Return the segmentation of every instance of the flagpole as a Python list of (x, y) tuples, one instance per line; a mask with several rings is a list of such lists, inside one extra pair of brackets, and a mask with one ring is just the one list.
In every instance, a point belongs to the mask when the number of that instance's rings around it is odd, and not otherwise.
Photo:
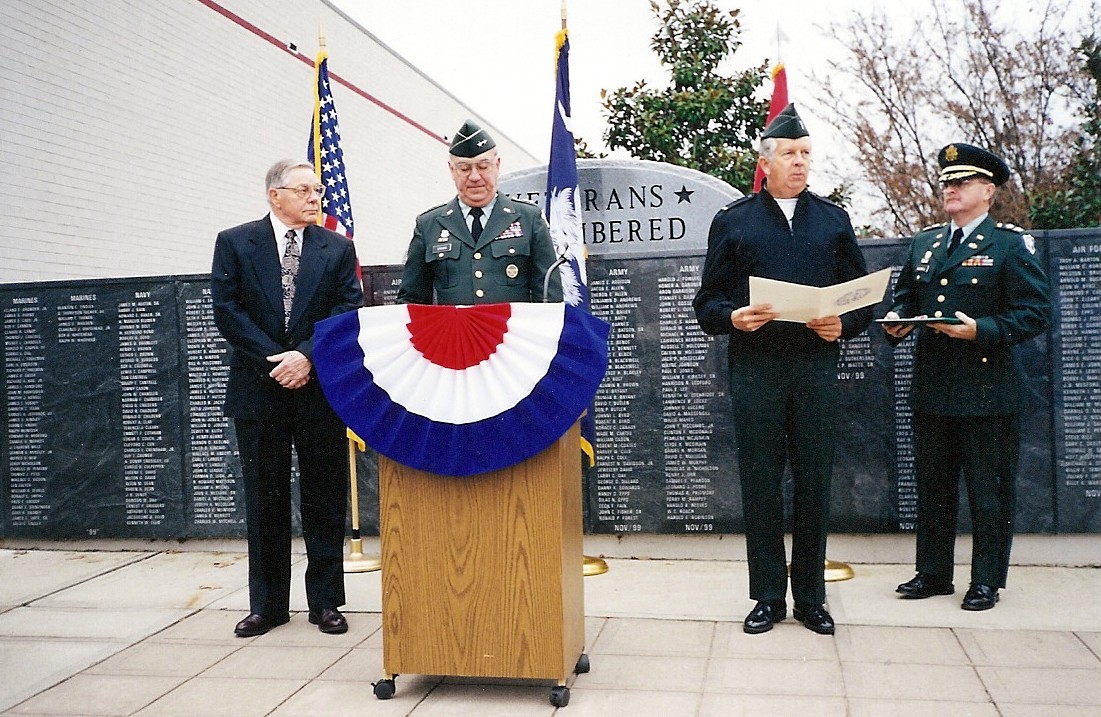
[[(322, 170), (320, 156), (321, 133), (320, 128), (320, 78), (321, 66), (327, 57), (326, 42), (322, 24), (319, 20), (319, 49), (315, 61), (314, 96), (314, 109), (311, 134), (313, 139), (313, 153), (315, 174), (320, 182), (322, 176)], [(318, 212), (315, 224), (324, 226), (325, 220), (324, 212)]]
[(351, 491), (351, 508), (352, 530), (349, 553), (344, 560), (343, 569), (345, 573), (351, 573), (370, 572), (380, 570), (382, 565), (380, 556), (368, 556), (363, 553), (359, 522), (358, 482), (356, 467), (357, 448), (362, 452), (366, 447), (364, 442), (349, 427), (346, 431), (348, 440), (348, 449), (349, 471)]
[[(363, 553), (360, 531), (357, 467), (357, 451), (365, 451), (366, 443), (347, 427), (351, 520), (351, 537), (349, 543), (349, 552), (344, 561), (343, 566), (344, 573), (357, 573), (377, 571), (381, 569), (381, 556), (368, 556)], [(315, 172), (320, 182), (322, 176), (321, 151), (321, 92), (320, 81), (321, 67), (327, 59), (327, 45), (322, 23), (319, 21), (318, 43), (319, 48), (315, 63), (314, 95), (315, 95), (312, 135)], [(325, 212), (319, 212), (316, 224), (325, 225)]]
[[(583, 554), (583, 576), (588, 577), (602, 574), (608, 572), (609, 568), (607, 563), (603, 558), (596, 556), (592, 556)], [(561, 25), (560, 36), (557, 42), (559, 44), (566, 42), (565, 36), (568, 34), (567, 21), (567, 4), (566, 0), (561, 0)], [(561, 58), (556, 58), (556, 62), (561, 61)], [(556, 74), (559, 68), (555, 67)]]
[[(824, 562), (824, 578), (826, 582), (837, 582), (844, 581), (854, 578), (854, 572), (850, 565), (844, 562), (831, 560), (827, 557)], [(784, 41), (788, 39), (782, 30), (781, 25), (777, 22), (776, 30), (777, 61), (771, 73), (774, 84), (774, 96), (776, 92), (775, 84), (778, 76), (781, 71), (785, 72), (784, 83), (784, 104), (788, 98), (785, 66), (782, 58)], [(773, 107), (770, 101), (770, 115), (768, 119), (772, 120), (773, 112), (782, 108)]]

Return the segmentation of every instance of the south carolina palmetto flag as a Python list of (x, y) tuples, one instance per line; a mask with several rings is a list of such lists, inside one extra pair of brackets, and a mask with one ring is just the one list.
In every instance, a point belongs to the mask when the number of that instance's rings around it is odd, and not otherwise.
[[(578, 205), (578, 176), (574, 138), (572, 130), (569, 78), (569, 42), (567, 29), (563, 28), (556, 37), (556, 93), (547, 176), (545, 214), (557, 254), (566, 258), (560, 269), (565, 303), (581, 308), (587, 312), (591, 311), (587, 283), (586, 260), (581, 217)], [(595, 465), (595, 428), (591, 412), (587, 409), (581, 419), (581, 444), (590, 466)]]
[[(773, 67), (771, 73), (774, 84), (767, 117), (765, 123), (765, 128), (788, 104), (788, 92), (786, 74), (786, 70), (782, 62)], [(760, 192), (764, 175), (759, 165), (755, 173), (753, 192)]]

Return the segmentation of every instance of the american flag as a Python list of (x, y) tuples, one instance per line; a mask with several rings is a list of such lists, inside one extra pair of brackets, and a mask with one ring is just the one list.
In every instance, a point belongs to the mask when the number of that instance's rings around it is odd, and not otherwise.
[(308, 161), (313, 163), (319, 179), (326, 188), (321, 205), (322, 211), (318, 223), (332, 230), (343, 233), (351, 240), (354, 235), (354, 224), (342, 149), (340, 145), (340, 135), (336, 109), (331, 90), (327, 66), (328, 53), (323, 50), (316, 57), (315, 100), (307, 157)]

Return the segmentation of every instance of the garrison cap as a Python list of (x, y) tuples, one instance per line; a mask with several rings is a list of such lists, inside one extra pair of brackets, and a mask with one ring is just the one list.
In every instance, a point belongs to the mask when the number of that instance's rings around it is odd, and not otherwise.
[(996, 185), (1003, 185), (1009, 179), (1010, 171), (1004, 160), (986, 150), (969, 144), (955, 143), (945, 146), (938, 154), (938, 163), (941, 169), (939, 181), (944, 182), (978, 176), (988, 179)]
[(767, 125), (761, 139), (774, 138), (797, 139), (810, 135), (797, 112), (793, 103), (790, 103)]
[(473, 121), (468, 119), (456, 133), (451, 142), (449, 151), (451, 155), (459, 157), (472, 158), (482, 154), (496, 147), (496, 143), (486, 131)]

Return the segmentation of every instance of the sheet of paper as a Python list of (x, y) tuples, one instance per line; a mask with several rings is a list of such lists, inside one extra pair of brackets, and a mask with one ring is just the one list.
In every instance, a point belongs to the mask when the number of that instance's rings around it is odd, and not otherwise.
[(749, 282), (751, 304), (771, 303), (774, 311), (780, 313), (778, 320), (805, 323), (815, 318), (836, 315), (879, 303), (885, 294), (891, 275), (891, 268), (886, 268), (853, 280), (826, 287), (816, 287), (751, 276)]

